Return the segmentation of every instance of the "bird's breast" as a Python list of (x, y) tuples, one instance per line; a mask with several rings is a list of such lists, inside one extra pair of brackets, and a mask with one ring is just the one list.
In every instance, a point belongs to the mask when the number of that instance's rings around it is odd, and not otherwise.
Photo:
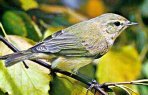
[(100, 56), (105, 54), (109, 49), (108, 44), (104, 38), (102, 37), (103, 38), (93, 39), (88, 39), (82, 42), (82, 45), (86, 47), (85, 48), (89, 51), (90, 54), (94, 56), (98, 56), (99, 55)]

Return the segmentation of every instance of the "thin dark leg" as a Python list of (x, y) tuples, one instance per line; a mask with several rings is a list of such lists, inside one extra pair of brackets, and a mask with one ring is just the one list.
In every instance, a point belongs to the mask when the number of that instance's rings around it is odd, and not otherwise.
[(28, 70), (29, 66), (24, 62), (26, 61), (22, 61), (26, 69), (27, 68)]
[[(0, 40), (4, 43), (12, 50), (15, 52), (16, 52), (20, 51), (16, 48), (14, 46), (1, 36), (0, 35)], [(27, 68), (28, 69), (29, 68), (25, 62), (23, 60), (23, 63), (26, 69)]]

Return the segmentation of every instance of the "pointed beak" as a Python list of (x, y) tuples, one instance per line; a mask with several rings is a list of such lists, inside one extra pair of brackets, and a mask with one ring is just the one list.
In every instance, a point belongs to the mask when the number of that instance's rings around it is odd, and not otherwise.
[(129, 22), (125, 24), (127, 26), (138, 25), (138, 23), (134, 22)]

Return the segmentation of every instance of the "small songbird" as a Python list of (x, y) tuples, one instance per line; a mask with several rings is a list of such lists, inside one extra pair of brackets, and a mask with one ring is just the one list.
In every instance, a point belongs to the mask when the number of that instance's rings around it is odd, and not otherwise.
[(79, 68), (84, 66), (90, 63), (94, 62), (95, 59), (99, 58), (109, 51), (109, 50), (112, 46), (115, 40), (123, 30), (132, 25), (136, 25), (138, 23), (131, 22), (125, 18), (119, 15), (111, 13), (107, 13), (92, 19), (78, 23), (55, 33), (47, 38), (41, 42), (32, 47), (27, 50), (22, 51), (7, 55), (5, 56), (9, 57), (5, 60), (5, 66), (10, 66), (18, 62), (30, 59), (49, 59), (51, 63), (52, 68), (58, 68), (67, 71), (72, 71), (73, 73), (77, 72)]

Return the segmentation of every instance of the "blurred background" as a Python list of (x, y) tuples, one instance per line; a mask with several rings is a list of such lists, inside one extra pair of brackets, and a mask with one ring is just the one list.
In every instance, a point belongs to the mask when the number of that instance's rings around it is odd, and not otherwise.
[[(30, 39), (35, 42), (43, 41), (43, 39), (57, 31), (72, 25), (79, 22), (95, 17), (108, 12), (119, 14), (125, 17), (131, 21), (138, 22), (139, 24), (138, 26), (129, 28), (124, 31), (116, 41), (113, 47), (110, 52), (109, 52), (99, 60), (99, 64), (95, 65), (91, 64), (85, 67), (86, 68), (81, 68), (80, 72), (86, 75), (91, 78), (96, 79), (101, 83), (108, 82), (118, 82), (135, 80), (140, 79), (144, 79), (148, 78), (148, 38), (148, 0), (0, 0), (0, 20), (5, 30), (7, 35), (16, 35)], [(52, 95), (62, 95), (58, 93), (63, 93), (63, 95), (80, 95), (73, 92), (72, 88), (68, 88), (70, 87), (64, 82), (68, 80), (61, 80), (60, 78), (56, 78), (50, 85), (52, 89), (48, 92)], [(140, 95), (148, 95), (148, 87), (144, 86), (128, 86), (133, 89)], [(115, 89), (116, 95), (128, 95), (120, 89)], [(3, 32), (0, 29), (0, 35), (4, 36)], [(61, 91), (56, 92), (57, 88)], [(61, 90), (63, 86), (65, 90)]]

